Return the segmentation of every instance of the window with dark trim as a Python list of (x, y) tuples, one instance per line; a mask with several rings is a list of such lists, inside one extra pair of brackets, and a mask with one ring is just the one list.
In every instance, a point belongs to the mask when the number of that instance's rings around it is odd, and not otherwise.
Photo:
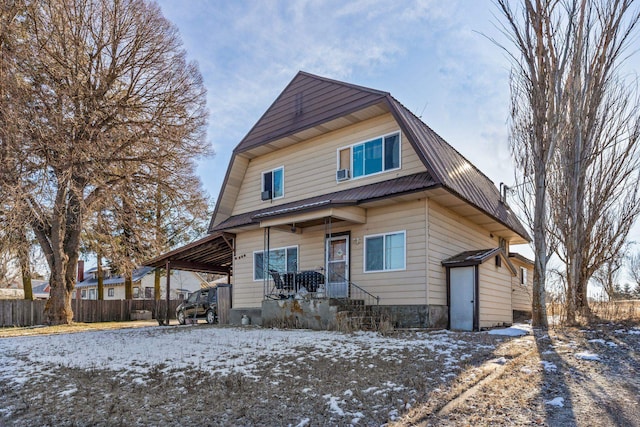
[(113, 288), (108, 288), (108, 297), (114, 297), (115, 295), (115, 289)]

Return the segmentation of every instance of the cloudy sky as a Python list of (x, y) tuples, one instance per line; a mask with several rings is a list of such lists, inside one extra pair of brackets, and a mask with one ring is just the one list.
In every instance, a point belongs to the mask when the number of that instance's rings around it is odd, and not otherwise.
[[(509, 61), (504, 53), (490, 38), (502, 42), (499, 12), (490, 0), (406, 0), (402, 1), (346, 0), (159, 0), (164, 15), (178, 27), (190, 59), (198, 62), (207, 87), (210, 118), (208, 137), (216, 153), (214, 157), (201, 162), (199, 170), (205, 188), (213, 198), (217, 198), (232, 151), (299, 70), (389, 92), (424, 121), (493, 180), (495, 184), (513, 182), (513, 170), (508, 147)], [(629, 68), (634, 73), (639, 69), (637, 57)]]

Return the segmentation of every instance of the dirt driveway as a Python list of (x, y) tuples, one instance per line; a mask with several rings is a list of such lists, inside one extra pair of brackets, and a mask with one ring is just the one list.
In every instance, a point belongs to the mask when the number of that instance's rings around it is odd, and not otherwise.
[(280, 425), (303, 426), (345, 425), (549, 425), (553, 426), (640, 425), (640, 328), (620, 325), (599, 325), (585, 330), (559, 330), (513, 338), (485, 333), (423, 332), (395, 332), (386, 336), (373, 333), (344, 333), (199, 326), (157, 327), (38, 336), (0, 338), (0, 425)]

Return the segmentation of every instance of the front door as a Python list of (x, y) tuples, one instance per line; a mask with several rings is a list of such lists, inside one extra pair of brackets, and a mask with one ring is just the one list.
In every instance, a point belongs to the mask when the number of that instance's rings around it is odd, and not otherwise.
[(450, 269), (450, 328), (454, 330), (469, 331), (473, 331), (473, 326), (475, 302), (475, 266), (459, 267)]
[(326, 281), (326, 288), (327, 296), (334, 298), (348, 298), (349, 268), (349, 236), (335, 236), (326, 239), (327, 249), (326, 270), (327, 274)]

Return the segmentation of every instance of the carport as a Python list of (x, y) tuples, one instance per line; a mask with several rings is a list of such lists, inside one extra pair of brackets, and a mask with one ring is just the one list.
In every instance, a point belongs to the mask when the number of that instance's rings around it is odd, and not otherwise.
[[(216, 232), (186, 245), (168, 252), (144, 263), (142, 265), (158, 268), (164, 268), (167, 274), (166, 285), (166, 297), (167, 307), (169, 307), (170, 293), (170, 273), (172, 269), (191, 271), (205, 273), (227, 274), (227, 283), (230, 285), (232, 272), (233, 257), (235, 241), (235, 235), (230, 233)], [(231, 305), (231, 289), (229, 285), (227, 289), (227, 295), (219, 295), (219, 311), (228, 310)], [(167, 309), (165, 313), (164, 321), (157, 319), (162, 324), (168, 324), (169, 314)]]

